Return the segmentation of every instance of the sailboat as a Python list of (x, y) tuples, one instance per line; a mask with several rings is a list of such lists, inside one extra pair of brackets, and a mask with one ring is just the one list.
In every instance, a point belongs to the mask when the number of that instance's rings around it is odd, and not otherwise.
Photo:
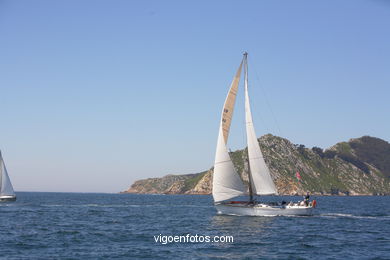
[(16, 201), (16, 196), (12, 185), (2, 156), (1, 151), (0, 152), (0, 202), (12, 201)]
[[(219, 214), (236, 215), (263, 216), (292, 215), (311, 215), (312, 211), (315, 206), (315, 201), (303, 203), (266, 203), (258, 202), (255, 198), (256, 195), (277, 195), (278, 193), (270, 172), (264, 160), (256, 135), (252, 118), (250, 104), (248, 89), (248, 65), (247, 58), (248, 54), (244, 53), (243, 58), (232, 82), (223, 107), (217, 144), (214, 168), (212, 193), (215, 206)], [(248, 159), (249, 201), (231, 201), (230, 199), (240, 196), (247, 195), (248, 193), (241, 179), (236, 171), (228, 151), (227, 144), (233, 114), (242, 68), (244, 68), (245, 110), (246, 132), (248, 150)]]

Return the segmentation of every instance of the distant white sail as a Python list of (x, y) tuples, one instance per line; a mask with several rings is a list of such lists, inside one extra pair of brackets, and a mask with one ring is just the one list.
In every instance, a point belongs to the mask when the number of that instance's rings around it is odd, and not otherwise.
[(6, 195), (10, 195), (14, 196), (15, 194), (14, 190), (11, 183), (10, 179), (8, 175), (6, 167), (2, 157), (1, 152), (0, 153), (0, 196)]
[(244, 194), (245, 188), (241, 180), (236, 171), (232, 162), (226, 146), (228, 138), (232, 116), (233, 114), (235, 101), (242, 67), (242, 62), (233, 80), (223, 108), (219, 131), (214, 167), (213, 180), (213, 188), (212, 192), (215, 203), (225, 200)]
[(258, 195), (262, 195), (277, 194), (276, 188), (272, 179), (268, 168), (265, 162), (261, 151), (259, 145), (255, 131), (252, 118), (248, 90), (248, 77), (247, 60), (245, 56), (245, 58), (245, 98), (245, 107), (246, 129), (248, 148), (249, 165), (251, 174), (251, 180), (253, 192)]

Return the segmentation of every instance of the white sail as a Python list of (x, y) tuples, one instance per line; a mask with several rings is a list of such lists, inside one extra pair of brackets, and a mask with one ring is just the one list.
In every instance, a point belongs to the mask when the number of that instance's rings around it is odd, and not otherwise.
[[(251, 113), (248, 89), (248, 76), (247, 53), (244, 53), (244, 58), (234, 79), (225, 102), (219, 129), (217, 148), (214, 167), (213, 190), (213, 197), (215, 202), (222, 202), (214, 204), (219, 214), (253, 216), (303, 215), (311, 215), (313, 209), (316, 205), (316, 201), (311, 202), (307, 205), (302, 205), (299, 203), (291, 203), (287, 205), (279, 206), (281, 204), (258, 202), (254, 199), (254, 195), (266, 195), (277, 194), (276, 188), (262, 154), (257, 138), (254, 127)], [(240, 178), (236, 172), (226, 146), (230, 129), (231, 120), (233, 112), (242, 66), (245, 68), (245, 113), (247, 142), (248, 148), (250, 195), (249, 201), (223, 202), (236, 196), (245, 195), (244, 186)]]
[(245, 188), (242, 182), (235, 169), (228, 152), (224, 141), (223, 136), (222, 127), (220, 127), (215, 162), (214, 166), (213, 183), (213, 188), (212, 192), (215, 203), (232, 198), (237, 196), (244, 195)]
[(0, 153), (0, 192), (0, 196), (6, 195), (10, 195), (14, 196), (15, 195), (14, 190), (11, 183), (10, 179), (8, 175), (6, 167), (2, 157), (1, 152)]
[(232, 83), (228, 94), (224, 104), (220, 125), (215, 158), (213, 178), (213, 187), (212, 192), (215, 203), (225, 200), (244, 194), (245, 188), (241, 180), (236, 171), (232, 162), (226, 146), (227, 143), (231, 120), (233, 114), (235, 101), (242, 67), (242, 63), (241, 63)]
[(276, 188), (272, 179), (268, 168), (265, 162), (261, 151), (259, 145), (255, 131), (252, 118), (248, 90), (248, 76), (247, 59), (245, 54), (245, 57), (245, 108), (246, 128), (248, 148), (249, 166), (250, 167), (252, 188), (253, 192), (258, 195), (262, 195), (277, 194)]

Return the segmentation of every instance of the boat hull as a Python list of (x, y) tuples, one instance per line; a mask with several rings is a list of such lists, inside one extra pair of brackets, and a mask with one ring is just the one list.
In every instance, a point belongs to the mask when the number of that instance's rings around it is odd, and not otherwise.
[(219, 214), (226, 215), (251, 216), (308, 216), (313, 215), (313, 207), (309, 206), (273, 206), (262, 204), (253, 205), (243, 204), (236, 205), (226, 204), (217, 204), (215, 206)]
[(16, 196), (3, 195), (5, 196), (0, 196), (0, 202), (9, 202), (16, 201)]

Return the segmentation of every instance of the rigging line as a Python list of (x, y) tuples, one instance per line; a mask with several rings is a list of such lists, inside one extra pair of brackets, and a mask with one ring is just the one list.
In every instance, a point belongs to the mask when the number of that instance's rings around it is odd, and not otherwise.
[[(251, 112), (254, 112), (255, 116), (260, 119), (260, 123), (262, 127), (263, 125), (266, 130), (266, 133), (270, 133), (270, 129), (267, 124), (264, 118), (260, 112), (256, 109), (252, 109), (253, 107), (253, 102), (251, 106)], [(247, 81), (248, 87), (248, 92), (250, 87), (249, 80)], [(252, 125), (254, 125), (252, 119)], [(248, 63), (248, 58), (247, 61)], [(255, 103), (257, 103), (256, 101)]]
[(214, 165), (220, 164), (228, 162), (232, 162), (232, 161), (230, 158), (229, 160), (219, 161), (214, 163)]
[[(272, 108), (272, 106), (271, 106), (268, 98), (264, 87), (260, 83), (260, 79), (259, 77), (257, 68), (254, 62), (251, 61), (251, 66), (253, 66), (255, 71), (255, 75), (258, 82), (259, 82), (260, 88), (262, 91), (264, 95), (268, 108), (270, 111), (276, 127), (278, 132), (277, 135), (282, 138), (282, 143), (288, 151), (288, 146), (283, 136), (283, 134), (280, 127)], [(295, 166), (297, 165), (298, 159), (299, 158), (295, 158), (295, 160), (293, 159), (292, 161)], [(294, 159), (294, 156), (293, 157)]]
[[(262, 114), (258, 109), (253, 109), (250, 111), (254, 113), (256, 118), (259, 118), (260, 122), (261, 127), (262, 125), (262, 130), (267, 130), (265, 131), (261, 131), (267, 133), (271, 133), (270, 129), (266, 121), (264, 116)], [(248, 88), (249, 90), (250, 85), (248, 81)], [(251, 107), (253, 108), (253, 103)], [(255, 103), (257, 103), (256, 101)], [(253, 125), (253, 122), (252, 123)]]
[(276, 118), (275, 114), (270, 103), (266, 92), (265, 89), (260, 82), (260, 76), (259, 78), (257, 67), (256, 67), (254, 62), (251, 61), (251, 66), (255, 67), (254, 68), (255, 74), (256, 79), (259, 83), (260, 88), (263, 93), (264, 98), (266, 102), (267, 106), (271, 113), (271, 115), (274, 121), (274, 123), (277, 129), (275, 129), (279, 132), (277, 133), (280, 137), (282, 136), (282, 132), (278, 122)]

